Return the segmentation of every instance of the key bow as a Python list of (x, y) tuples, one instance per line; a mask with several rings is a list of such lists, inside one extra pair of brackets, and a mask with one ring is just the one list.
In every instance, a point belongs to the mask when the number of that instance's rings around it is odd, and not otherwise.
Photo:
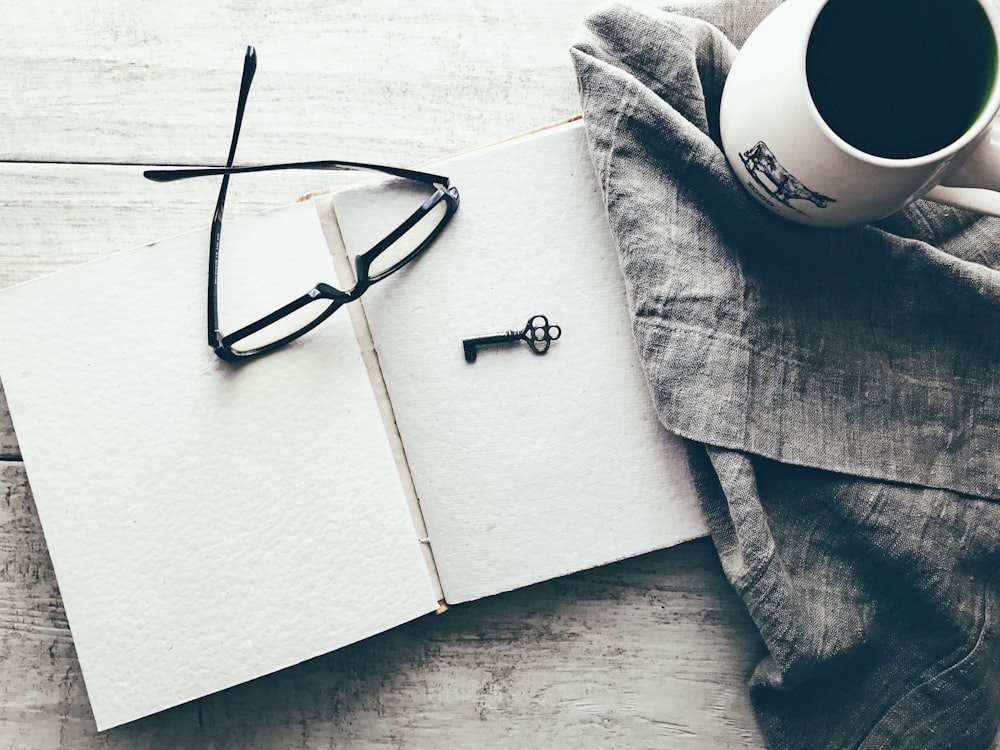
[(527, 341), (533, 352), (537, 354), (544, 354), (548, 349), (553, 341), (561, 337), (561, 328), (557, 325), (550, 324), (546, 316), (541, 314), (531, 317), (522, 332), (522, 338)]

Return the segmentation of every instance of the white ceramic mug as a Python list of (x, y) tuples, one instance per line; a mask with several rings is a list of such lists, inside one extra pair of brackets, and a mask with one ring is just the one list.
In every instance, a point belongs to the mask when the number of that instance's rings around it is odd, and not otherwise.
[(1000, 126), (993, 124), (1000, 106), (1000, 17), (989, 0), (785, 0), (751, 33), (733, 63), (721, 99), (720, 126), (724, 151), (737, 177), (759, 202), (782, 217), (817, 226), (850, 226), (881, 219), (919, 197), (1000, 216)]

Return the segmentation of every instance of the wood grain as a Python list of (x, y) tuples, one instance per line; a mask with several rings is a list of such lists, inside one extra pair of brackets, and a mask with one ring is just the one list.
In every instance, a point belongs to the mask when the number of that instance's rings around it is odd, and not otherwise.
[(0, 33), (0, 159), (121, 163), (217, 163), (225, 160), (246, 44), (254, 43), (260, 59), (240, 146), (240, 158), (249, 162), (374, 157), (389, 163), (414, 164), (487, 143), (580, 111), (568, 50), (572, 34), (592, 3), (578, 0), (497, 4), (483, 0), (443, 3), (284, 2), (138, 4), (119, 0), (90, 0), (73, 5), (57, 0), (13, 2)]

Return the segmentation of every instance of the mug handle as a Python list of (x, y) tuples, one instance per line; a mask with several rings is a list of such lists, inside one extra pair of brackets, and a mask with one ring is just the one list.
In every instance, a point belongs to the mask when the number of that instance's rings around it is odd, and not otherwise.
[(921, 197), (951, 206), (968, 209), (992, 216), (1000, 216), (1000, 122), (994, 122), (977, 148), (966, 158), (946, 171), (941, 183), (932, 188)]

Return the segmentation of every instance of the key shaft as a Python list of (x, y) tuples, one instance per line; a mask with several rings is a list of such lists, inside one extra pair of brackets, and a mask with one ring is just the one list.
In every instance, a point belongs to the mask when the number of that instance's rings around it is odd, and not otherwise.
[(479, 346), (499, 345), (513, 343), (522, 340), (523, 336), (523, 331), (513, 331), (509, 330), (505, 333), (477, 337), (463, 340), (463, 349), (466, 362), (472, 363), (476, 361), (477, 351)]

